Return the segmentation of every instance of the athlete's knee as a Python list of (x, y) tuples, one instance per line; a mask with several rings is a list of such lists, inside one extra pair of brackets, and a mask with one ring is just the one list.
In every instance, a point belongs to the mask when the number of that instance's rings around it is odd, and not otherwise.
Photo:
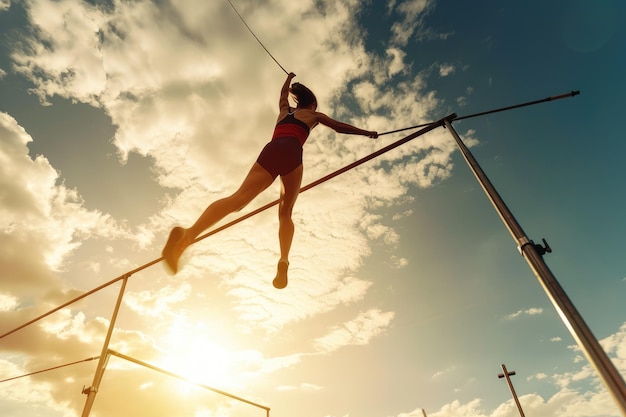
[(280, 206), (278, 212), (279, 220), (284, 221), (291, 221), (292, 217), (292, 211), (293, 213), (292, 207), (290, 207)]

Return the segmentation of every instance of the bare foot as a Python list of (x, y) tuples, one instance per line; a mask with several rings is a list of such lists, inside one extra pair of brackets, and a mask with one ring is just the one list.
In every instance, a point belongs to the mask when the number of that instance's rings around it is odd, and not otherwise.
[(273, 286), (278, 289), (282, 289), (286, 287), (288, 283), (288, 278), (287, 274), (289, 263), (286, 259), (281, 259), (278, 263), (277, 270), (277, 274), (273, 282)]
[(162, 251), (163, 258), (168, 269), (171, 273), (176, 274), (178, 270), (178, 263), (179, 259), (186, 247), (184, 244), (185, 230), (181, 227), (174, 227), (170, 233), (169, 237), (165, 246)]

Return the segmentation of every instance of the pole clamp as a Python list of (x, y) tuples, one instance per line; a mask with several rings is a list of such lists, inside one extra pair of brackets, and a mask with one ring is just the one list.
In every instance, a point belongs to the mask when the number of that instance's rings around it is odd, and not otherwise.
[(551, 253), (553, 251), (549, 245), (546, 240), (542, 238), (543, 247), (541, 244), (536, 244), (531, 240), (525, 237), (519, 239), (519, 244), (518, 249), (523, 256), (524, 254), (524, 248), (528, 245), (532, 245), (533, 247), (540, 256), (542, 256), (547, 253)]
[(533, 242), (533, 245), (538, 254), (542, 256), (546, 253), (551, 253), (552, 251), (551, 247), (549, 245), (546, 240), (542, 238), (543, 246), (540, 244), (534, 244)]
[(83, 394), (88, 395), (91, 393), (97, 393), (98, 389), (92, 386), (87, 387), (83, 386), (82, 393)]

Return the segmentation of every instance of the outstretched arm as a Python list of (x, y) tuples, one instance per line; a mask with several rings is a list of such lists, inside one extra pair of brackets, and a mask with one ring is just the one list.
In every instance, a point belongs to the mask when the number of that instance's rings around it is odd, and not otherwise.
[(352, 125), (335, 120), (326, 115), (322, 113), (317, 112), (317, 121), (322, 124), (329, 127), (339, 133), (357, 135), (361, 135), (366, 136), (372, 138), (377, 138), (379, 134), (375, 131), (369, 131), (356, 127)]
[(293, 73), (289, 73), (282, 87), (280, 92), (279, 107), (280, 113), (285, 112), (285, 113), (289, 111), (289, 101), (288, 101), (290, 85), (291, 85), (291, 81), (296, 75)]

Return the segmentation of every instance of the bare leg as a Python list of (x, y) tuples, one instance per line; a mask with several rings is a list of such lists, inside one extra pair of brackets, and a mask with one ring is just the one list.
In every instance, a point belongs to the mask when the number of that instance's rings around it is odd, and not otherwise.
[(294, 234), (294, 224), (292, 218), (292, 212), (300, 189), (303, 171), (303, 166), (301, 165), (285, 176), (281, 176), (281, 199), (279, 205), (279, 240), (281, 257), (278, 263), (276, 279), (272, 282), (275, 287), (280, 289), (286, 287), (288, 281), (287, 272), (289, 264), (288, 258), (292, 243)]
[(240, 210), (244, 207), (270, 185), (273, 181), (272, 176), (259, 164), (255, 163), (239, 188), (234, 194), (216, 201), (209, 205), (193, 225), (189, 229), (177, 228), (173, 229), (163, 251), (163, 256), (169, 268), (176, 274), (178, 267), (178, 260), (184, 251), (195, 239), (202, 232), (216, 223), (227, 215)]
[(200, 217), (197, 220), (186, 232), (187, 237), (192, 241), (201, 233), (229, 214), (241, 210), (270, 185), (273, 181), (271, 175), (259, 164), (255, 163), (244, 180), (240, 187), (234, 194), (216, 201), (207, 207)]

